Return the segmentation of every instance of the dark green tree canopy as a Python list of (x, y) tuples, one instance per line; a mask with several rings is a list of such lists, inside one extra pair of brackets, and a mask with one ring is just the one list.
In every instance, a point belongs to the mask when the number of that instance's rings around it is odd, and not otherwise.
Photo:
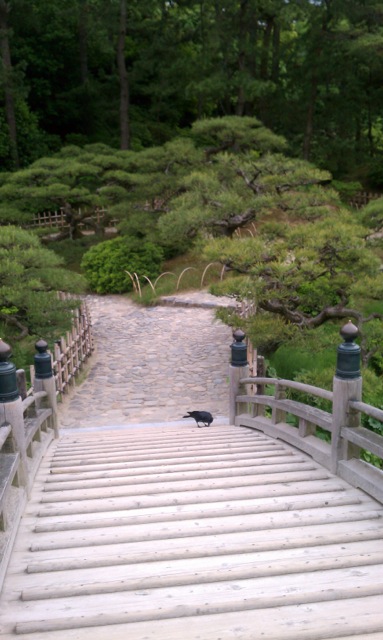
[(101, 141), (117, 149), (123, 144), (135, 150), (161, 145), (203, 118), (222, 116), (258, 117), (266, 126), (287, 139), (290, 152), (329, 170), (337, 177), (357, 178), (376, 187), (381, 187), (382, 122), (381, 117), (383, 95), (381, 89), (382, 63), (383, 12), (380, 0), (246, 0), (242, 1), (188, 0), (165, 2), (161, 0), (58, 0), (45, 1), (2, 0), (0, 8), (2, 51), (0, 75), (0, 156), (2, 167), (7, 170), (27, 165), (36, 158), (57, 150), (62, 143), (82, 145)]
[(77, 306), (77, 300), (58, 300), (57, 291), (68, 291), (74, 293), (84, 292), (85, 282), (82, 277), (63, 268), (63, 262), (56, 254), (42, 246), (38, 238), (29, 232), (13, 226), (0, 227), (0, 322), (3, 326), (6, 334), (10, 332), (16, 340), (29, 335), (42, 336), (48, 340), (58, 336), (58, 331), (70, 328), (71, 310)]

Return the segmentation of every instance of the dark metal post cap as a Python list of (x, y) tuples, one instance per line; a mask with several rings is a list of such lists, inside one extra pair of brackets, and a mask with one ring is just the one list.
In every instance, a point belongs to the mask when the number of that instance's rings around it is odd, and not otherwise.
[(353, 324), (351, 320), (350, 320), (340, 329), (340, 333), (346, 343), (351, 342), (358, 336), (359, 332), (359, 331), (358, 327)]
[(243, 367), (248, 364), (247, 357), (247, 345), (243, 341), (247, 335), (240, 329), (236, 329), (233, 333), (234, 341), (231, 346), (231, 365), (237, 367)]
[(41, 339), (35, 343), (35, 347), (36, 349), (39, 353), (43, 353), (47, 351), (48, 345), (48, 344), (45, 340)]
[(41, 339), (35, 343), (35, 347), (38, 352), (34, 357), (35, 375), (36, 379), (44, 379), (51, 378), (53, 374), (52, 369), (52, 362), (50, 354), (46, 352), (48, 348), (48, 344), (45, 340)]
[(0, 403), (10, 402), (17, 399), (19, 395), (17, 384), (16, 368), (14, 364), (8, 361), (12, 353), (11, 347), (6, 343), (0, 339)]
[(353, 340), (358, 336), (359, 332), (358, 328), (350, 320), (341, 328), (340, 333), (344, 340), (342, 344), (338, 346), (337, 355), (336, 377), (343, 379), (354, 379), (361, 376), (360, 363), (361, 348)]

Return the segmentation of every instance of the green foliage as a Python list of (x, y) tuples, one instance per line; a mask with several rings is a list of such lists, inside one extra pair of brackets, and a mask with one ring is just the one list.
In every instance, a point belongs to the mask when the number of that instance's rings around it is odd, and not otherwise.
[(81, 273), (81, 262), (84, 255), (91, 247), (99, 243), (100, 239), (94, 235), (88, 235), (80, 238), (71, 240), (69, 239), (53, 242), (51, 247), (55, 254), (61, 256), (67, 269), (80, 273)]
[[(312, 371), (319, 372), (324, 372), (331, 370), (334, 375), (336, 358), (336, 349), (321, 350), (314, 353), (308, 350), (298, 349), (292, 345), (280, 346), (275, 353), (270, 358), (270, 364), (276, 369), (278, 377), (280, 377), (292, 380), (299, 379), (299, 375), (303, 372), (308, 373)], [(325, 375), (323, 381), (327, 387), (327, 380)]]
[(82, 262), (82, 267), (92, 290), (98, 293), (124, 293), (132, 290), (133, 286), (132, 280), (127, 271), (134, 277), (135, 272), (139, 277), (145, 275), (151, 279), (159, 275), (163, 256), (162, 249), (149, 242), (140, 242), (136, 240), (127, 238), (117, 238), (98, 244), (90, 249), (84, 256)]
[(71, 309), (78, 304), (75, 300), (58, 300), (56, 291), (65, 291), (76, 293), (84, 292), (85, 282), (81, 276), (68, 272), (63, 268), (61, 258), (42, 246), (35, 235), (14, 226), (0, 227), (0, 320), (5, 324), (6, 336), (17, 337), (27, 335), (43, 335), (47, 340), (70, 327)]
[[(40, 129), (36, 115), (32, 113), (23, 99), (17, 99), (15, 107), (15, 114), (17, 131), (18, 151), (20, 166), (26, 166), (35, 160), (56, 147), (58, 141)], [(6, 121), (4, 112), (0, 108), (0, 158), (2, 170), (14, 170), (15, 168), (12, 157), (8, 126)]]
[(271, 333), (269, 347), (264, 346), (268, 353), (280, 342), (291, 340), (291, 325), (297, 327), (307, 337), (304, 330), (317, 328), (337, 318), (341, 320), (351, 317), (359, 325), (364, 365), (374, 356), (376, 362), (382, 351), (383, 328), (382, 315), (365, 313), (374, 303), (382, 299), (383, 275), (380, 268), (380, 259), (366, 242), (366, 229), (359, 224), (357, 216), (339, 208), (336, 221), (328, 216), (311, 223), (283, 227), (283, 233), (270, 235), (269, 230), (263, 236), (261, 224), (255, 237), (215, 239), (207, 242), (203, 255), (208, 260), (219, 262), (234, 272), (245, 275), (220, 285), (220, 293), (228, 292), (238, 298), (253, 303), (257, 309), (257, 316), (254, 321), (255, 326), (259, 316), (266, 312), (280, 318), (279, 328), (284, 325), (285, 339), (279, 330), (275, 332), (279, 337), (276, 343)]
[[(132, 0), (127, 6), (127, 34), (125, 42), (125, 60), (129, 81), (130, 103), (128, 107), (132, 149), (139, 151), (150, 146), (164, 144), (182, 129), (187, 130), (197, 118), (201, 121), (194, 134), (204, 145), (231, 144), (223, 119), (214, 136), (202, 122), (216, 116), (244, 118), (255, 112), (274, 134), (254, 125), (251, 138), (245, 131), (237, 139), (237, 150), (243, 150), (257, 138), (258, 149), (282, 150), (281, 135), (288, 139), (290, 151), (297, 155), (304, 153), (320, 166), (329, 168), (338, 178), (362, 176), (381, 186), (380, 158), (383, 136), (381, 78), (382, 74), (380, 6), (377, 0), (353, 0), (289, 2), (281, 0), (226, 2), (224, 9), (216, 1), (192, 2), (164, 2), (157, 0)], [(13, 0), (7, 18), (9, 27), (7, 31), (13, 66), (11, 76), (16, 107), (20, 157), (25, 163), (44, 153), (46, 143), (52, 151), (56, 140), (80, 144), (106, 143), (117, 148), (119, 144), (120, 86), (115, 53), (119, 30), (119, 2), (66, 0), (61, 2)], [(7, 132), (0, 125), (0, 156), (3, 167), (9, 159)], [(2, 99), (0, 118), (5, 122)]]
[(230, 150), (236, 153), (254, 149), (257, 149), (260, 154), (272, 151), (285, 151), (287, 146), (286, 141), (282, 136), (277, 135), (265, 128), (258, 119), (251, 117), (226, 116), (219, 118), (209, 118), (198, 120), (193, 123), (191, 131), (193, 137), (196, 139), (198, 146), (202, 146), (211, 145), (212, 149), (207, 146), (207, 153), (212, 152), (216, 153), (219, 151)]
[(337, 180), (333, 180), (332, 185), (338, 192), (343, 202), (348, 203), (349, 200), (358, 193), (363, 190), (363, 185), (358, 181), (346, 181), (348, 182)]
[(361, 213), (361, 217), (364, 224), (375, 231), (380, 231), (383, 226), (383, 198), (378, 198), (378, 199), (370, 201), (363, 209)]

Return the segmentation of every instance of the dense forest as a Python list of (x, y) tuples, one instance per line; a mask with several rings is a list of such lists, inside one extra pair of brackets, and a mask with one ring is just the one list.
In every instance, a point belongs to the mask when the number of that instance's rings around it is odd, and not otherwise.
[(232, 115), (257, 117), (275, 133), (286, 137), (289, 154), (309, 160), (330, 171), (335, 178), (361, 181), (365, 186), (380, 189), (383, 178), (380, 159), (383, 149), (383, 90), (381, 81), (383, 70), (383, 6), (379, 0), (109, 0), (0, 0), (1, 75), (0, 80), (0, 159), (3, 170), (16, 169), (57, 150), (64, 144), (106, 143), (116, 148), (137, 150), (166, 142), (200, 118)]
[[(249, 317), (221, 316), (233, 326), (241, 326), (278, 375), (324, 386), (331, 385), (340, 326), (350, 319), (359, 327), (365, 401), (381, 406), (383, 362), (383, 198), (374, 199), (361, 210), (350, 208), (348, 194), (362, 187), (382, 193), (383, 118), (383, 6), (379, 0), (103, 0), (0, 0), (0, 334), (19, 349), (19, 366), (30, 359), (36, 335), (51, 340), (69, 322), (74, 301), (57, 301), (57, 291), (111, 293), (130, 293), (138, 283), (150, 297), (159, 278), (158, 296), (170, 270), (174, 275), (197, 266), (216, 274), (211, 291), (232, 296), (255, 309)], [(32, 226), (36, 213), (61, 211), (66, 225), (55, 230)], [(112, 225), (115, 236), (106, 235)]]

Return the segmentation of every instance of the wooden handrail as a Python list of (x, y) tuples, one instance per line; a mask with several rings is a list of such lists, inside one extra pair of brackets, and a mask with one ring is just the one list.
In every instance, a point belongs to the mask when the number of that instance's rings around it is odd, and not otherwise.
[(241, 384), (266, 385), (278, 385), (281, 387), (291, 388), (304, 393), (332, 401), (333, 397), (333, 392), (311, 385), (285, 379), (261, 377), (253, 376), (255, 377), (248, 377), (239, 379)]
[[(358, 397), (361, 379), (340, 380), (335, 377), (333, 391), (285, 379), (240, 375), (235, 367), (231, 367), (232, 373), (231, 392), (234, 396), (230, 401), (230, 406), (234, 408), (234, 424), (258, 429), (272, 437), (281, 439), (308, 454), (325, 467), (347, 480), (351, 484), (361, 488), (383, 503), (383, 471), (361, 459), (361, 452), (366, 451), (383, 459), (383, 436), (360, 425), (363, 413), (383, 423), (383, 410), (353, 398)], [(307, 403), (297, 401), (286, 398), (286, 389), (291, 389), (332, 402), (332, 410), (324, 411)], [(267, 386), (275, 386), (274, 395), (267, 395), (258, 392), (251, 394), (240, 390), (248, 388), (260, 390)], [(329, 434), (327, 441), (318, 437), (318, 427)], [(298, 425), (293, 426), (287, 415), (294, 416)], [(269, 413), (264, 409), (268, 407)]]
[(25, 373), (22, 369), (17, 371), (18, 397), (11, 401), (0, 403), (0, 568), (0, 591), (5, 574), (18, 525), (42, 458), (53, 438), (58, 437), (57, 414), (57, 396), (67, 392), (84, 363), (93, 351), (93, 339), (91, 329), (91, 321), (87, 306), (83, 303), (78, 311), (74, 312), (72, 331), (66, 333), (66, 337), (61, 337), (52, 356), (53, 376), (42, 379), (35, 378), (35, 369), (31, 366), (31, 388), (26, 392)]

